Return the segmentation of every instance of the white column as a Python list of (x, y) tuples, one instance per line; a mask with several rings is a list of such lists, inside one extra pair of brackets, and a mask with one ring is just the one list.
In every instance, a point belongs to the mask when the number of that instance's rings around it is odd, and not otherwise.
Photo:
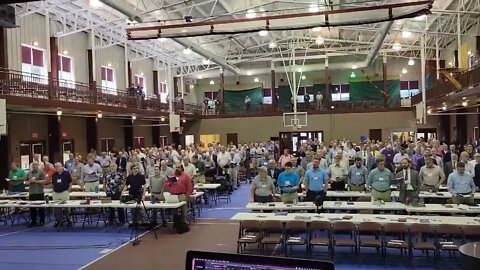
[(91, 42), (92, 60), (92, 69), (93, 81), (96, 81), (96, 56), (95, 39), (95, 32), (94, 28), (92, 28), (90, 33), (91, 35), (90, 42)]
[[(51, 72), (51, 60), (50, 53), (51, 55), (50, 36), (51, 36), (50, 31), (50, 17), (48, 7), (45, 12), (45, 30), (46, 36), (45, 34), (46, 46), (45, 55), (46, 59), (47, 69), (48, 72)], [(46, 3), (45, 1), (45, 5), (49, 5)]]
[(166, 75), (167, 89), (169, 100), (168, 99), (169, 107), (169, 113), (172, 114), (173, 112), (173, 101), (175, 97), (174, 94), (173, 79), (173, 75), (172, 68), (168, 67), (167, 67), (166, 71)]
[(457, 54), (458, 62), (458, 67), (456, 68), (460, 68), (463, 66), (461, 54), (461, 26), (460, 13), (458, 13), (457, 16), (457, 44), (458, 50)]
[(293, 71), (292, 78), (293, 84), (291, 87), (292, 94), (293, 98), (293, 106), (294, 106), (293, 110), (295, 114), (297, 111), (297, 88), (296, 75), (296, 71), (295, 52), (295, 48), (293, 48), (292, 51), (292, 55), (293, 63), (292, 68), (293, 66)]
[[(129, 59), (128, 46), (127, 41), (125, 41), (124, 46), (124, 50), (125, 68), (125, 88), (127, 89), (130, 87), (128, 79), (130, 74), (129, 73)], [(146, 83), (145, 81), (144, 83)], [(132, 75), (133, 77), (133, 74)]]
[(184, 99), (184, 78), (183, 73), (180, 77), (180, 88), (182, 99)]
[(420, 42), (421, 56), (421, 83), (422, 101), (422, 105), (423, 122), (425, 125), (426, 121), (426, 87), (425, 82), (426, 84), (425, 75), (425, 71), (426, 65), (425, 60), (426, 62), (425, 51), (425, 34), (422, 33)]
[(436, 76), (438, 81), (440, 78), (440, 61), (439, 56), (440, 58), (439, 41), (439, 37), (437, 33), (435, 40), (436, 50)]

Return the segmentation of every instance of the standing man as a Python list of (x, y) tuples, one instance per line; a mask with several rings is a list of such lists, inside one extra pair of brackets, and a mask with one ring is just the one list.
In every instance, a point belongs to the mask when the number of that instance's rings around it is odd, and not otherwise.
[(326, 193), (328, 188), (328, 175), (325, 171), (320, 168), (320, 161), (318, 157), (314, 157), (312, 161), (312, 168), (308, 170), (305, 175), (304, 185), (307, 191), (306, 196), (306, 201), (314, 202), (317, 196), (321, 195), (322, 191)]
[(190, 160), (188, 156), (184, 156), (182, 160), (183, 164), (184, 172), (187, 173), (192, 179), (196, 174), (196, 168), (194, 164), (190, 163)]
[(267, 173), (267, 168), (263, 166), (258, 169), (258, 174), (253, 180), (250, 195), (250, 202), (261, 202), (259, 203), (273, 202), (273, 197), (275, 194), (275, 187), (272, 179)]
[(378, 167), (374, 169), (369, 173), (366, 184), (368, 189), (372, 192), (372, 201), (382, 200), (386, 202), (391, 202), (391, 193), (390, 186), (393, 179), (393, 175), (391, 171), (385, 168), (385, 161), (382, 159), (377, 159), (376, 163)]
[(401, 160), (401, 166), (402, 170), (399, 170), (395, 177), (398, 179), (403, 179), (400, 183), (400, 193), (399, 198), (400, 202), (407, 204), (413, 202), (413, 203), (417, 202), (418, 198), (420, 184), (419, 186), (419, 176), (418, 172), (410, 168), (411, 163), (409, 159), (405, 158)]
[(476, 187), (479, 188), (480, 188), (480, 153), (475, 153), (474, 156), (474, 163), (473, 161), (474, 167), (474, 182)]
[(72, 172), (72, 168), (74, 164), (74, 154), (72, 153), (69, 154), (69, 158), (66, 162), (65, 160), (65, 169), (70, 173)]
[(294, 157), (289, 153), (289, 149), (284, 149), (284, 153), (279, 159), (278, 163), (279, 163), (281, 168), (284, 168), (287, 162), (291, 162), (291, 161)]
[(427, 191), (436, 192), (439, 190), (440, 186), (445, 180), (445, 175), (442, 169), (438, 166), (433, 164), (435, 160), (433, 156), (427, 156), (426, 159), (426, 165), (421, 168), (419, 174), (419, 178), (421, 185), (421, 191)]
[[(38, 162), (34, 161), (32, 164), (32, 169), (27, 175), (27, 183), (29, 186), (29, 201), (44, 200), (44, 192), (45, 176), (43, 171), (38, 169)], [(39, 217), (39, 225), (43, 227), (45, 220), (45, 208), (38, 208), (30, 207), (30, 216), (31, 222), (28, 227), (33, 227), (37, 226), (37, 212)]]
[[(180, 202), (189, 200), (193, 190), (192, 181), (189, 175), (184, 172), (181, 164), (174, 164), (175, 172), (168, 177), (168, 181), (165, 182), (165, 186), (168, 191), (173, 195), (177, 195)], [(188, 224), (186, 220), (187, 210), (187, 204), (181, 206), (180, 211), (174, 211), (174, 222), (173, 226), (177, 231), (180, 234), (190, 231)]]
[(112, 162), (111, 158), (108, 154), (107, 156), (107, 152), (102, 152), (101, 155), (100, 159), (100, 163), (102, 170), (102, 174), (104, 175), (109, 173), (110, 171), (110, 165)]
[(334, 159), (334, 163), (329, 166), (328, 170), (328, 174), (330, 178), (331, 190), (337, 191), (338, 190), (345, 190), (345, 181), (348, 174), (348, 170), (341, 164), (342, 156), (337, 153)]
[(83, 165), (80, 161), (80, 157), (78, 156), (74, 158), (74, 163), (71, 167), (71, 170), (69, 171), (71, 174), (72, 180), (72, 184), (75, 185), (80, 185), (83, 191), (83, 183), (81, 180), (82, 176), (82, 172), (84, 164)]
[(317, 92), (316, 97), (316, 109), (318, 110), (323, 108), (323, 95), (319, 92)]
[(82, 181), (84, 185), (84, 190), (87, 192), (94, 192), (98, 189), (100, 177), (102, 176), (102, 168), (99, 164), (95, 163), (93, 157), (89, 157), (87, 161), (87, 164), (84, 165), (82, 169)]
[(12, 161), (11, 165), (11, 169), (8, 175), (9, 184), (9, 191), (12, 192), (25, 192), (25, 186), (24, 182), (26, 178), (25, 171), (22, 169), (17, 167), (17, 163)]
[(348, 173), (348, 186), (351, 192), (352, 191), (365, 191), (365, 185), (368, 174), (368, 170), (367, 169), (362, 163), (362, 158), (360, 157), (356, 157), (355, 160), (355, 164), (351, 166), (350, 167)]
[[(125, 185), (123, 191), (126, 191), (128, 188), (129, 195), (133, 197), (134, 200), (138, 202), (144, 198), (146, 181), (145, 176), (139, 172), (139, 166), (137, 163), (133, 163), (130, 168), (131, 174), (127, 177)], [(140, 224), (140, 213), (139, 209), (134, 208), (132, 211), (132, 218), (133, 226)]]
[(251, 100), (249, 96), (247, 95), (244, 101), (246, 108), (247, 113), (250, 109), (251, 105)]
[(285, 171), (280, 174), (277, 183), (280, 188), (281, 192), (281, 198), (284, 203), (290, 203), (294, 202), (298, 200), (298, 196), (297, 191), (300, 185), (300, 181), (297, 174), (292, 170), (292, 166), (293, 166), (291, 162), (285, 162)]
[[(160, 166), (156, 165), (154, 168), (154, 175), (149, 177), (149, 183), (151, 194), (157, 201), (166, 201), (163, 194), (166, 180), (167, 176), (174, 172), (172, 168), (166, 166), (166, 161), (162, 160)], [(155, 226), (157, 222), (157, 215), (158, 209), (152, 209), (152, 221)], [(160, 213), (162, 221), (162, 227), (166, 227), (165, 211), (161, 208)]]
[[(53, 192), (52, 195), (53, 200), (58, 201), (68, 201), (70, 197), (70, 192), (72, 185), (72, 179), (70, 173), (68, 173), (60, 162), (55, 163), (55, 168), (56, 172), (53, 174), (52, 179)], [(54, 211), (55, 213), (56, 221), (53, 227), (58, 227), (63, 221), (63, 208), (56, 207)], [(71, 223), (68, 221), (69, 225)]]
[(448, 179), (448, 177), (452, 172), (456, 171), (458, 163), (458, 155), (455, 153), (451, 153), (450, 157), (450, 161), (444, 163), (444, 173), (447, 179)]
[(468, 205), (474, 204), (474, 194), (476, 190), (475, 184), (472, 176), (465, 172), (465, 165), (462, 161), (458, 163), (457, 171), (452, 173), (448, 178), (447, 182), (447, 186), (448, 190), (452, 195), (453, 203), (460, 204), (470, 204)]
[[(125, 183), (124, 179), (123, 174), (117, 171), (117, 165), (111, 162), (109, 170), (110, 172), (105, 175), (104, 183), (103, 188), (104, 192), (106, 192), (106, 196), (114, 200), (120, 200), (122, 189), (123, 191)], [(125, 213), (123, 208), (117, 208), (119, 223), (122, 224), (125, 222)], [(113, 224), (115, 219), (115, 209), (110, 207), (109, 212), (109, 224)]]

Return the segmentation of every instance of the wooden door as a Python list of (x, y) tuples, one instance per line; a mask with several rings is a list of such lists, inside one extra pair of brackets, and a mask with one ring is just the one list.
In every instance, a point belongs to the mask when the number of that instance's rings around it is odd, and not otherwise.
[(382, 130), (380, 129), (370, 129), (369, 132), (369, 139), (372, 140), (381, 141), (382, 139)]
[(145, 148), (145, 138), (143, 137), (135, 137), (134, 140), (134, 144), (133, 142), (134, 148), (134, 149), (138, 149)]
[(280, 150), (279, 155), (283, 154), (283, 150), (285, 149), (289, 149), (290, 151), (293, 149), (292, 138), (292, 133), (290, 132), (283, 132), (281, 133), (280, 134), (280, 139), (279, 144)]
[(227, 133), (227, 144), (232, 144), (236, 146), (238, 145), (238, 134), (236, 133)]
[(74, 148), (74, 144), (73, 140), (63, 140), (62, 143), (62, 154), (63, 162), (67, 161), (69, 159), (69, 155), (70, 153), (75, 154)]

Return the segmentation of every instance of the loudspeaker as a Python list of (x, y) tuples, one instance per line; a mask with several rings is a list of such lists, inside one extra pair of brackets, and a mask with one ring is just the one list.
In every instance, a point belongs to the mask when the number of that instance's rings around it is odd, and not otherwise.
[(14, 28), (18, 26), (15, 25), (16, 19), (15, 14), (15, 10), (13, 6), (7, 5), (0, 5), (0, 27), (10, 28)]

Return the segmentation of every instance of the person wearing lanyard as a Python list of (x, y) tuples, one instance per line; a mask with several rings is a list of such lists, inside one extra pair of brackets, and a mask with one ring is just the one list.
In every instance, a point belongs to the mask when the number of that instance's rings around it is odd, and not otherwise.
[(366, 167), (362, 164), (362, 158), (360, 157), (356, 157), (355, 160), (355, 165), (350, 166), (348, 174), (348, 186), (351, 192), (352, 191), (365, 191), (365, 186), (366, 178), (368, 175), (368, 171)]
[(279, 187), (281, 191), (281, 198), (284, 203), (295, 203), (298, 199), (298, 195), (297, 191), (299, 187), (300, 183), (298, 176), (292, 169), (292, 164), (290, 161), (285, 163), (285, 171), (280, 174), (277, 181)]
[[(54, 164), (56, 172), (53, 174), (52, 179), (53, 192), (52, 195), (53, 200), (58, 201), (68, 201), (70, 197), (70, 192), (72, 184), (71, 174), (64, 170), (62, 163), (58, 162)], [(55, 213), (56, 221), (53, 227), (58, 227), (63, 221), (63, 208), (58, 208), (56, 207), (54, 211)]]
[(317, 196), (321, 195), (322, 191), (326, 193), (328, 188), (328, 174), (324, 170), (320, 169), (320, 161), (318, 157), (315, 157), (312, 162), (312, 168), (306, 171), (304, 182), (306, 191), (307, 189), (306, 197), (306, 201), (314, 202)]
[[(44, 192), (45, 176), (44, 172), (38, 169), (39, 165), (37, 161), (32, 162), (32, 169), (27, 175), (27, 180), (26, 182), (29, 186), (29, 201), (44, 200)], [(28, 227), (33, 227), (37, 226), (37, 212), (40, 220), (39, 223), (40, 227), (44, 225), (45, 217), (45, 208), (38, 208), (30, 207), (30, 214), (31, 222)]]
[[(149, 177), (150, 185), (151, 196), (155, 197), (156, 201), (164, 201), (165, 199), (163, 194), (164, 188), (164, 184), (167, 176), (173, 173), (173, 169), (167, 166), (167, 160), (162, 160), (160, 166), (156, 165), (154, 169), (154, 176)], [(165, 211), (162, 209), (160, 213), (162, 221), (162, 227), (166, 227)], [(152, 218), (152, 222), (155, 224), (157, 220), (157, 209), (153, 209)]]
[[(174, 164), (175, 172), (168, 177), (168, 181), (165, 181), (165, 188), (173, 195), (177, 195), (180, 202), (181, 201), (187, 201), (190, 197), (192, 193), (193, 189), (191, 177), (183, 171), (183, 166), (180, 164)], [(187, 204), (181, 206), (180, 211), (174, 212), (174, 223), (173, 227), (177, 230), (178, 233), (184, 233), (189, 231), (188, 225), (186, 221), (187, 209)]]
[(382, 200), (386, 202), (391, 201), (391, 192), (390, 187), (393, 177), (392, 172), (385, 167), (385, 161), (382, 159), (377, 159), (377, 168), (373, 169), (369, 174), (367, 180), (367, 187), (372, 193), (372, 201)]
[(426, 165), (421, 168), (419, 174), (419, 179), (422, 184), (421, 189), (422, 191), (437, 192), (440, 186), (445, 180), (445, 175), (443, 170), (438, 166), (434, 164), (434, 160), (433, 156), (429, 156), (425, 158)]
[(93, 157), (90, 157), (87, 162), (89, 162), (83, 166), (82, 171), (82, 181), (84, 184), (84, 191), (89, 192), (94, 192), (98, 190), (99, 182), (99, 180), (102, 174), (102, 169), (100, 165), (96, 163), (94, 163), (94, 161)]
[(348, 174), (348, 170), (341, 164), (342, 158), (341, 154), (336, 154), (334, 160), (334, 164), (331, 164), (328, 169), (328, 174), (331, 180), (330, 179), (331, 186), (331, 190), (335, 191), (340, 190), (345, 190), (345, 181), (346, 177)]
[(266, 167), (263, 166), (258, 169), (259, 174), (253, 179), (250, 197), (250, 202), (261, 202), (259, 203), (273, 202), (273, 196), (275, 193), (275, 187), (272, 179), (269, 175)]
[[(114, 163), (110, 164), (109, 172), (105, 176), (104, 182), (103, 189), (107, 196), (113, 200), (120, 200), (121, 194), (122, 189), (123, 191), (124, 185), (124, 181), (123, 174), (117, 170), (118, 166)], [(117, 208), (118, 214), (119, 223), (122, 224), (125, 222), (125, 213), (123, 208)], [(110, 207), (109, 212), (109, 224), (113, 224), (115, 219), (115, 209)]]
[(25, 172), (24, 170), (17, 167), (17, 163), (12, 161), (11, 165), (11, 169), (8, 176), (9, 184), (9, 191), (12, 192), (25, 192), (25, 184), (24, 182), (26, 178)]
[(418, 201), (419, 187), (419, 175), (417, 171), (410, 169), (411, 162), (408, 158), (403, 158), (400, 163), (401, 165), (401, 170), (396, 174), (396, 178), (401, 180), (400, 185), (400, 191), (399, 198), (400, 202), (407, 204), (410, 203), (414, 203), (414, 204)]
[(452, 195), (453, 203), (459, 204), (463, 204), (474, 205), (474, 196), (476, 188), (473, 178), (470, 174), (465, 172), (465, 165), (462, 161), (457, 164), (457, 171), (449, 175), (447, 182), (447, 186), (448, 190)]

